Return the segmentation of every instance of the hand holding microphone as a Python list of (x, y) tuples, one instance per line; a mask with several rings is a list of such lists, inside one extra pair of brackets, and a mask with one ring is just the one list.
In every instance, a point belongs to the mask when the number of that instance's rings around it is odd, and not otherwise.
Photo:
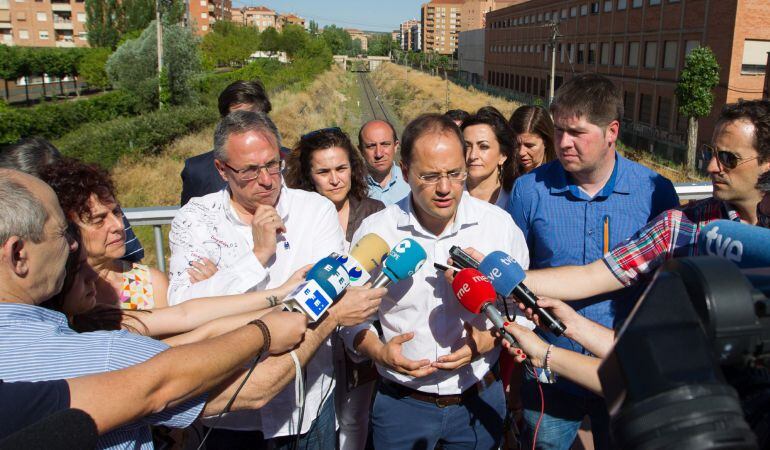
[(311, 268), (306, 275), (306, 280), (294, 289), (283, 302), (285, 310), (301, 312), (306, 315), (311, 322), (317, 321), (329, 308), (350, 283), (349, 276), (339, 261), (333, 257), (327, 257), (322, 259)]
[(278, 354), (286, 352), (294, 348), (303, 340), (305, 332), (307, 328), (307, 316), (286, 311), (274, 310), (259, 318), (267, 326), (270, 333), (270, 348), (265, 351), (271, 354)]

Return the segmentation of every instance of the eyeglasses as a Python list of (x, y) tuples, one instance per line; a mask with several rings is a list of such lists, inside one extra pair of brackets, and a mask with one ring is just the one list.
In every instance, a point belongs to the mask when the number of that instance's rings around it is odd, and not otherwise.
[(758, 157), (743, 158), (732, 152), (724, 150), (718, 150), (712, 146), (704, 143), (701, 148), (701, 155), (703, 160), (707, 162), (711, 160), (711, 158), (715, 156), (720, 170), (731, 170), (742, 164), (758, 158)]
[(432, 173), (421, 175), (419, 175), (416, 177), (426, 184), (437, 184), (445, 176), (450, 182), (457, 183), (461, 183), (466, 180), (468, 174), (467, 171), (451, 171), (453, 172), (439, 173)]
[(338, 127), (329, 127), (312, 131), (301, 136), (301, 140), (312, 138), (320, 134), (325, 133), (337, 133), (341, 134), (342, 130)]
[(274, 160), (262, 165), (257, 165), (251, 166), (241, 169), (236, 169), (225, 162), (222, 162), (225, 166), (235, 173), (241, 181), (249, 181), (257, 178), (262, 170), (266, 170), (269, 175), (275, 175), (281, 172), (285, 166), (285, 161), (281, 160)]

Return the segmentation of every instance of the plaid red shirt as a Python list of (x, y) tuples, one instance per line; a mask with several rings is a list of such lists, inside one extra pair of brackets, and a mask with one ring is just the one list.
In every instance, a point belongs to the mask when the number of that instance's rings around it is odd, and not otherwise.
[(697, 255), (697, 240), (702, 227), (715, 220), (724, 219), (740, 221), (738, 213), (727, 204), (712, 197), (689, 204), (685, 206), (664, 211), (630, 238), (603, 256), (604, 262), (616, 277), (626, 286), (635, 285), (644, 275), (652, 272), (669, 259)]

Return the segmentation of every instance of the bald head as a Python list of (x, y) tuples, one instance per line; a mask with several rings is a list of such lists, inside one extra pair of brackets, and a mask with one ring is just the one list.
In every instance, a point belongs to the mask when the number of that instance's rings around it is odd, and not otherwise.
[[(10, 169), (0, 169), (0, 245), (4, 244), (12, 235), (35, 242), (40, 242), (43, 238), (43, 229), (53, 206), (58, 208), (55, 194), (50, 187), (40, 180), (28, 174)], [(62, 215), (60, 207), (57, 211)]]
[(394, 163), (395, 154), (397, 153), (399, 144), (395, 130), (390, 123), (380, 120), (374, 120), (366, 123), (360, 130), (359, 135), (359, 148), (367, 163), (369, 173), (373, 178), (379, 182), (384, 182), (388, 180)]

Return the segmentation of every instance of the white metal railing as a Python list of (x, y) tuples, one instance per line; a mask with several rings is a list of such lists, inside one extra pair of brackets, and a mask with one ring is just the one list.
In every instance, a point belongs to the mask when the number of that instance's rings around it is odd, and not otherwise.
[[(165, 273), (165, 266), (164, 243), (161, 226), (171, 223), (180, 207), (177, 206), (162, 207), (126, 208), (124, 210), (125, 215), (133, 227), (142, 226), (153, 226), (155, 247), (158, 268)], [(696, 200), (711, 196), (713, 188), (710, 183), (680, 183), (675, 185), (676, 191), (682, 201)]]

